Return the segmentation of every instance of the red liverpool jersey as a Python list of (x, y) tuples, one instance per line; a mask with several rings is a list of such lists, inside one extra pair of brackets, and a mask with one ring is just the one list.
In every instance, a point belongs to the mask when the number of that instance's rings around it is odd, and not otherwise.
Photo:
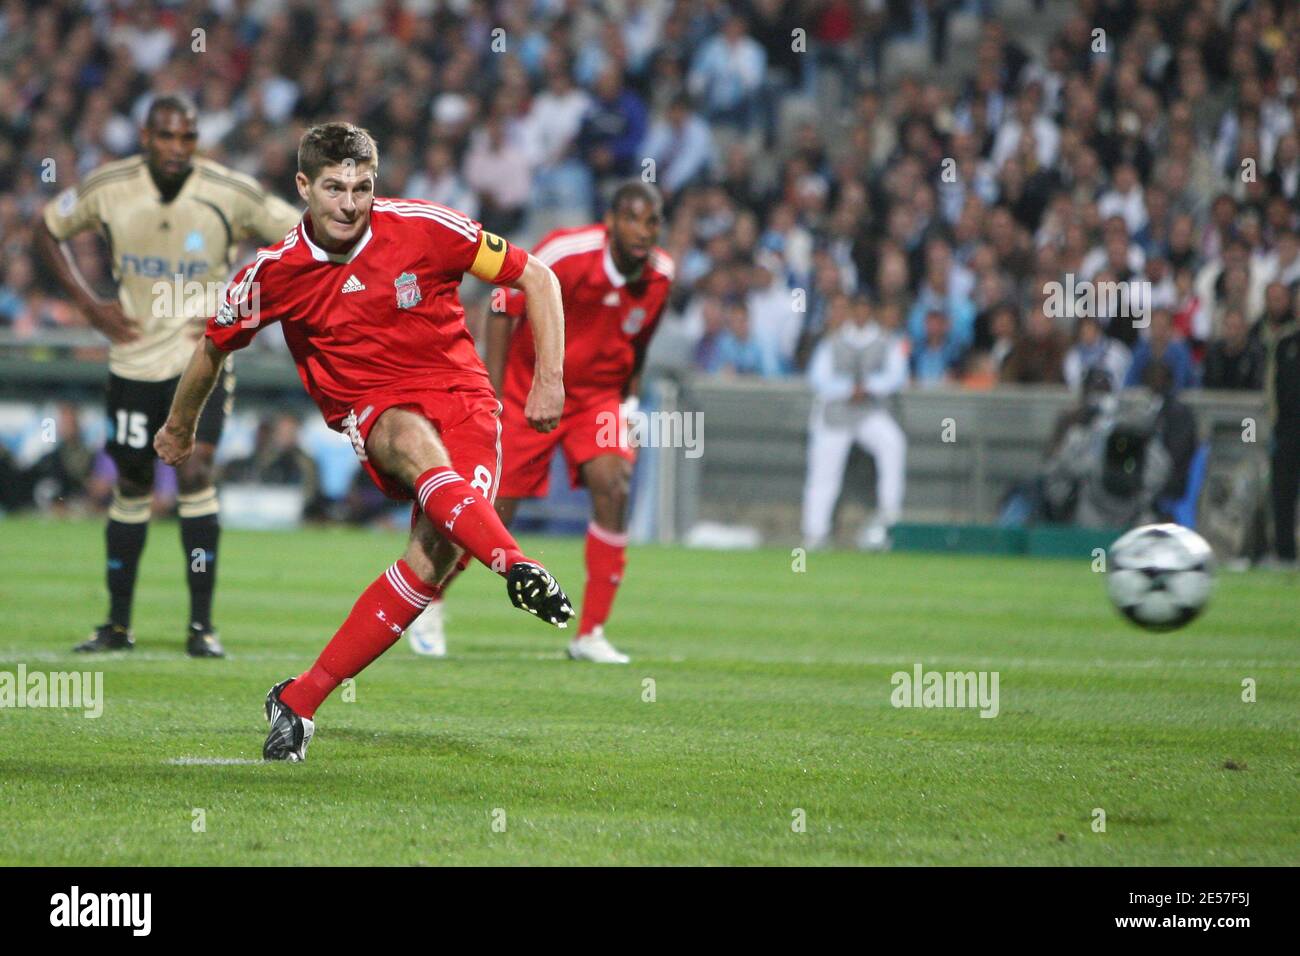
[[(647, 345), (665, 307), (673, 276), (673, 262), (666, 252), (655, 247), (638, 278), (631, 282), (618, 272), (608, 248), (607, 229), (602, 225), (552, 231), (535, 248), (533, 254), (555, 272), (561, 287), (565, 319), (564, 383), (567, 406), (581, 404), (602, 393), (621, 390), (633, 372), (636, 353)], [(506, 395), (516, 402), (523, 402), (531, 386), (535, 361), (535, 348), (530, 326), (520, 321), (510, 341), (503, 386)], [(526, 297), (516, 290), (506, 296), (505, 313), (517, 317), (526, 314)]]
[(482, 229), (479, 223), (447, 207), (426, 201), (376, 198), (368, 228), (347, 253), (330, 254), (313, 242), (309, 215), (277, 245), (264, 249), (235, 276), (205, 334), (225, 352), (245, 347), (260, 329), (279, 321), (302, 382), (330, 426), (337, 429), (350, 408), (367, 392), (491, 386), (466, 325), (457, 290), (465, 272), (501, 285), (518, 279), (527, 263), (527, 253)]

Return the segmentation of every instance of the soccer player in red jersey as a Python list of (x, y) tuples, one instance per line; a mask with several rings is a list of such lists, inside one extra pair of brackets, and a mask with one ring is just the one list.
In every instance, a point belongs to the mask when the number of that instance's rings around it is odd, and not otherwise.
[[(540, 349), (532, 327), (534, 303), (531, 293), (508, 293), (504, 309), (490, 313), (487, 335), (488, 369), (503, 404), (503, 475), (497, 510), (509, 525), (520, 499), (546, 496), (551, 462), (557, 448), (563, 448), (572, 486), (585, 485), (591, 493), (592, 511), (585, 546), (587, 577), (578, 635), (568, 645), (570, 658), (605, 663), (627, 663), (628, 657), (613, 648), (603, 633), (624, 570), (628, 492), (635, 455), (623, 427), (635, 404), (645, 352), (666, 304), (673, 276), (673, 260), (656, 244), (662, 221), (662, 202), (655, 187), (633, 180), (616, 190), (604, 223), (549, 233), (532, 253), (555, 271), (562, 291), (565, 320), (565, 402), (558, 429), (543, 433), (529, 428), (526, 407), (531, 371)], [(414, 650), (434, 657), (446, 652), (440, 599), (450, 577), (407, 634)]]
[(177, 387), (168, 419), (155, 435), (155, 450), (170, 465), (183, 461), (193, 450), (196, 421), (228, 352), (246, 346), (260, 329), (279, 321), (303, 384), (332, 428), (347, 433), (366, 471), (387, 496), (414, 501), (411, 537), (404, 555), (365, 590), (336, 634), (310, 669), (271, 688), (264, 708), (271, 727), (263, 752), (266, 759), (302, 761), (314, 731), (314, 712), (334, 688), (385, 652), (424, 608), (463, 553), (471, 555), (504, 576), (512, 603), (562, 628), (573, 614), (567, 598), (549, 572), (523, 554), (493, 508), (500, 472), (500, 407), (467, 329), (457, 290), (464, 273), (524, 291), (528, 297), (537, 358), (521, 414), (529, 429), (554, 431), (563, 408), (563, 317), (559, 283), (548, 266), (457, 212), (434, 203), (373, 197), (379, 152), (369, 133), (348, 123), (328, 123), (310, 129), (300, 142), (296, 184), (309, 209), (300, 224), (277, 245), (261, 250), (235, 277)]

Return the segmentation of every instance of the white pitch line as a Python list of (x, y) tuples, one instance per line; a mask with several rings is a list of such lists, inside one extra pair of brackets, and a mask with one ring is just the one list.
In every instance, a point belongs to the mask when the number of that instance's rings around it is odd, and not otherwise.
[(264, 760), (249, 759), (245, 758), (195, 757), (184, 756), (172, 758), (167, 761), (167, 764), (187, 766), (197, 765), (201, 766), (216, 765), (252, 765), (265, 763)]

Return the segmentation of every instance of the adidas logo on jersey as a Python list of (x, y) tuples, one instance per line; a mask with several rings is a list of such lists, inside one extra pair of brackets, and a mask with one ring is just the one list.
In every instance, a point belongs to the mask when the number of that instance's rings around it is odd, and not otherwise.
[(342, 287), (341, 292), (344, 294), (355, 292), (364, 291), (366, 287), (359, 281), (355, 275), (350, 275)]
[(611, 291), (606, 294), (602, 304), (607, 307), (619, 305), (620, 301), (619, 295), (617, 291)]

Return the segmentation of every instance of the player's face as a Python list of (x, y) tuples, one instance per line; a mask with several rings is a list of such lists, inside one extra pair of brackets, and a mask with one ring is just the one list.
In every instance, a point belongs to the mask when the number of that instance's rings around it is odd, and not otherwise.
[(375, 174), (371, 163), (327, 165), (312, 182), (302, 173), (297, 173), (297, 183), (300, 196), (307, 202), (312, 220), (313, 231), (322, 247), (345, 247), (360, 237), (368, 226), (374, 195)]
[(658, 206), (640, 198), (626, 200), (616, 209), (607, 214), (606, 223), (611, 239), (612, 253), (617, 264), (623, 272), (634, 271), (642, 266), (657, 243), (662, 223), (662, 213)]
[(154, 116), (152, 124), (143, 128), (141, 132), (141, 141), (149, 168), (156, 178), (163, 181), (173, 181), (184, 178), (190, 171), (198, 137), (197, 129), (194, 119), (176, 110), (164, 109)]

